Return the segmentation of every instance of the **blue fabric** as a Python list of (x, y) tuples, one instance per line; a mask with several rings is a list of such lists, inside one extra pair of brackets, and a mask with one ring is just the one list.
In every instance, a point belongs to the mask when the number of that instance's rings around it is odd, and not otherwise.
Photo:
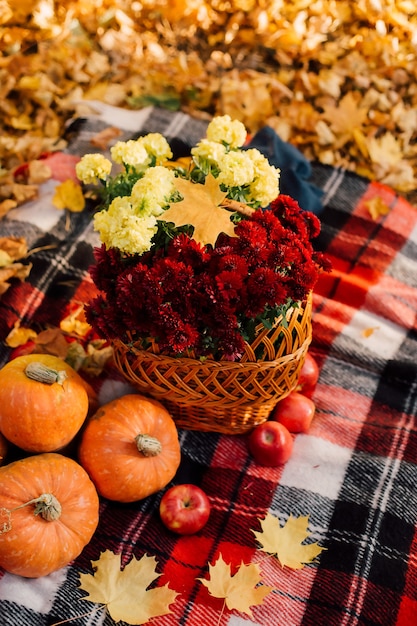
[(280, 192), (294, 198), (303, 209), (318, 214), (323, 210), (323, 206), (321, 202), (323, 191), (308, 181), (312, 173), (310, 162), (301, 154), (299, 150), (290, 144), (282, 140), (271, 127), (266, 126), (256, 133), (247, 148), (257, 148), (269, 161), (273, 165), (281, 170), (280, 185)]

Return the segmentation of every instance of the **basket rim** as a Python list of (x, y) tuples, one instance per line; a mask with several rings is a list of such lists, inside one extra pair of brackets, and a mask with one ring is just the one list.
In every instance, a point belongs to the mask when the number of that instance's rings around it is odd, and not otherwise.
[(297, 356), (305, 350), (305, 346), (310, 344), (312, 339), (311, 334), (309, 334), (298, 348), (291, 353), (282, 356), (277, 359), (271, 360), (243, 361), (233, 361), (221, 360), (217, 361), (211, 358), (202, 359), (189, 357), (175, 357), (161, 353), (156, 353), (139, 346), (139, 342), (133, 343), (129, 345), (118, 338), (113, 340), (113, 347), (120, 352), (125, 354), (130, 353), (134, 356), (141, 355), (141, 358), (156, 362), (164, 362), (169, 363), (178, 368), (189, 368), (190, 366), (199, 367), (208, 367), (214, 370), (219, 369), (225, 371), (229, 371), (245, 369), (254, 369), (259, 370), (273, 368), (291, 361)]
[(296, 318), (302, 326), (309, 319), (307, 332), (298, 348), (289, 353), (283, 354), (273, 359), (262, 358), (253, 360), (249, 357), (250, 351), (262, 341), (264, 337), (270, 336), (271, 332), (275, 335), (280, 332), (288, 332), (286, 327), (281, 324), (282, 318), (277, 318), (272, 330), (260, 324), (258, 325), (259, 331), (252, 344), (245, 342), (245, 350), (240, 360), (234, 361), (223, 359), (216, 360), (211, 356), (201, 357), (191, 356), (177, 356), (164, 353), (159, 351), (158, 343), (151, 338), (146, 348), (143, 344), (144, 338), (136, 339), (132, 336), (131, 341), (123, 340), (119, 337), (112, 339), (113, 347), (126, 355), (130, 353), (134, 355), (140, 354), (150, 361), (171, 363), (177, 367), (190, 367), (192, 363), (201, 366), (208, 366), (214, 369), (219, 368), (230, 370), (237, 369), (250, 365), (257, 369), (274, 366), (285, 363), (305, 348), (306, 342), (310, 343), (312, 332), (311, 326), (312, 292), (310, 291), (305, 301), (300, 302), (298, 307), (291, 307), (287, 313), (287, 319)]

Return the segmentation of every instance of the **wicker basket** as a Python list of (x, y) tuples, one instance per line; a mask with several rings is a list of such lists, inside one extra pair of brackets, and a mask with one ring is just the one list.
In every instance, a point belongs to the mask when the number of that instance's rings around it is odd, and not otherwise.
[[(287, 323), (283, 325), (279, 322), (270, 330), (260, 327), (254, 342), (246, 347), (245, 353), (239, 362), (220, 361), (170, 357), (159, 353), (157, 344), (143, 350), (140, 343), (126, 344), (119, 340), (114, 341), (114, 357), (117, 368), (138, 391), (161, 401), (169, 410), (179, 427), (192, 430), (211, 431), (229, 434), (243, 433), (266, 420), (278, 401), (287, 395), (294, 389), (311, 340), (311, 316), (312, 298), (311, 294), (303, 306), (289, 310), (287, 317)], [(255, 356), (263, 351), (262, 361)]]

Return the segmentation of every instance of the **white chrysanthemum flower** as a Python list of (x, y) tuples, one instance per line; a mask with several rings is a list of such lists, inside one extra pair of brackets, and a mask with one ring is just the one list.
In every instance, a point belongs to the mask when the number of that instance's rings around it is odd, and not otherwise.
[(218, 184), (223, 184), (227, 187), (238, 187), (248, 185), (253, 181), (254, 175), (254, 167), (251, 159), (246, 152), (239, 152), (233, 151), (226, 154), (219, 164), (220, 172), (217, 178)]
[(240, 121), (231, 119), (229, 115), (214, 117), (208, 126), (206, 134), (207, 139), (211, 141), (222, 143), (224, 142), (232, 148), (237, 148), (243, 145), (246, 141), (247, 133), (245, 126)]
[(206, 139), (202, 139), (196, 146), (191, 149), (191, 153), (194, 158), (198, 163), (202, 163), (207, 162), (210, 164), (218, 164), (225, 155), (226, 153), (226, 149), (224, 145), (220, 143)]
[(133, 187), (131, 193), (131, 201), (135, 211), (136, 212), (159, 215), (163, 212), (163, 208), (169, 201), (175, 189), (175, 175), (173, 171), (162, 166), (156, 166), (147, 170), (142, 178), (137, 181)]
[(167, 160), (172, 158), (173, 154), (171, 150), (170, 146), (167, 140), (161, 134), (157, 133), (150, 133), (145, 136), (139, 138), (137, 141), (143, 145), (149, 155), (155, 157), (156, 163), (159, 164)]
[(97, 184), (101, 180), (105, 180), (110, 173), (112, 168), (112, 163), (101, 154), (85, 154), (76, 165), (76, 175), (80, 181), (86, 184)]
[(149, 161), (148, 153), (142, 143), (138, 140), (129, 140), (125, 142), (118, 141), (110, 150), (112, 159), (117, 163), (135, 167), (143, 167), (147, 165)]
[(94, 229), (99, 232), (101, 240), (107, 247), (115, 247), (126, 253), (137, 253), (142, 254), (151, 248), (151, 240), (157, 229), (156, 218), (151, 215), (143, 217), (138, 217), (134, 212), (128, 198), (124, 197), (118, 197), (113, 200), (108, 209), (96, 213), (94, 217)]

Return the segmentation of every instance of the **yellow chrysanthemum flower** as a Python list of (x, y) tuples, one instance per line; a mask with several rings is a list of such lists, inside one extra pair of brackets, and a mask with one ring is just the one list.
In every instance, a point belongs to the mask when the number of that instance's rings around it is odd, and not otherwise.
[(95, 214), (94, 219), (94, 229), (99, 232), (101, 241), (108, 247), (115, 247), (126, 253), (137, 253), (142, 254), (151, 248), (151, 240), (157, 229), (156, 218), (151, 215), (137, 217), (128, 198), (124, 197), (118, 197), (113, 200), (108, 209)]
[(201, 163), (205, 161), (211, 164), (218, 164), (225, 155), (226, 154), (226, 150), (225, 146), (221, 143), (213, 141), (206, 139), (202, 139), (196, 146), (191, 149), (191, 153), (197, 163)]
[(175, 189), (175, 175), (173, 171), (162, 166), (156, 166), (147, 170), (142, 178), (137, 181), (133, 187), (131, 193), (131, 202), (136, 212), (145, 212), (155, 215), (160, 215), (163, 211), (163, 206), (167, 204), (171, 196)]
[(126, 142), (117, 142), (110, 150), (112, 159), (117, 163), (139, 168), (137, 167), (143, 167), (147, 165), (149, 161), (149, 156), (147, 151), (143, 144), (138, 140), (130, 140)]
[(172, 158), (173, 154), (170, 147), (168, 141), (161, 134), (157, 133), (150, 133), (142, 137), (137, 140), (145, 149), (149, 155), (154, 157), (157, 165), (159, 164), (171, 158)]
[(219, 164), (220, 168), (220, 172), (217, 179), (220, 184), (224, 184), (227, 187), (236, 187), (250, 184), (253, 180), (255, 170), (251, 159), (246, 152), (237, 152), (233, 151), (226, 154), (225, 155)]
[(276, 176), (266, 175), (264, 176), (258, 176), (250, 185), (249, 189), (251, 198), (262, 207), (268, 206), (279, 194), (279, 188)]
[(256, 149), (250, 149), (246, 152), (252, 161), (254, 166), (254, 179), (250, 185), (250, 197), (254, 200), (262, 207), (267, 206), (270, 202), (276, 198), (279, 193), (279, 184), (280, 170), (270, 164), (266, 157)]
[(112, 169), (112, 162), (100, 154), (85, 154), (76, 165), (76, 173), (79, 180), (86, 184), (97, 184), (101, 180), (105, 181)]
[(245, 126), (240, 121), (231, 119), (229, 115), (214, 117), (208, 126), (206, 134), (207, 139), (211, 141), (228, 144), (232, 148), (237, 148), (245, 144), (247, 133)]

